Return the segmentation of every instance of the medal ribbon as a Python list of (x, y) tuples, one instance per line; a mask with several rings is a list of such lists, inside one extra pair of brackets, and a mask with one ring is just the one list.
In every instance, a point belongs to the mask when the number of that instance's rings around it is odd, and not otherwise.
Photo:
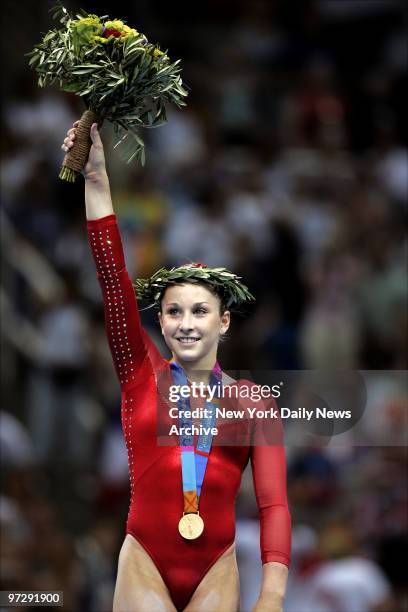
[[(212, 433), (203, 433), (199, 435), (196, 450), (194, 446), (194, 436), (192, 432), (192, 419), (185, 416), (185, 411), (191, 411), (189, 398), (180, 398), (178, 402), (180, 428), (187, 428), (191, 431), (191, 435), (180, 434), (182, 477), (184, 504), (184, 513), (198, 512), (199, 500), (212, 443)], [(217, 362), (213, 370), (212, 370), (209, 383), (211, 387), (216, 386), (213, 402), (206, 400), (205, 407), (209, 416), (201, 418), (201, 428), (212, 429), (216, 424), (216, 410), (219, 400), (222, 372)], [(181, 366), (172, 360), (170, 366), (174, 384), (180, 387), (189, 384), (186, 374)]]

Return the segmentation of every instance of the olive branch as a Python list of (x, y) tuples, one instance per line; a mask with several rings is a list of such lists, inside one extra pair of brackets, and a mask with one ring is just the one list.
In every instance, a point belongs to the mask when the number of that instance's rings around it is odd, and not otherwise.
[(227, 308), (233, 305), (238, 306), (245, 302), (250, 302), (255, 300), (255, 298), (244, 284), (240, 282), (240, 277), (232, 273), (223, 267), (211, 268), (202, 265), (192, 264), (188, 264), (178, 267), (169, 269), (161, 268), (148, 279), (137, 279), (134, 284), (135, 291), (139, 298), (150, 302), (152, 306), (158, 305), (164, 289), (169, 286), (179, 284), (184, 282), (193, 283), (203, 283), (209, 285), (215, 293), (219, 295)]

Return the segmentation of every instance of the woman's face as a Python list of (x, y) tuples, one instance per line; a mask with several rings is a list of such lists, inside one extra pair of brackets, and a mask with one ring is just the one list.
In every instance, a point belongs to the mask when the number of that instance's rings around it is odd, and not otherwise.
[(220, 336), (228, 330), (230, 322), (230, 312), (226, 310), (222, 316), (220, 312), (220, 299), (205, 287), (199, 284), (185, 283), (167, 288), (162, 300), (159, 318), (163, 335), (167, 345), (179, 363), (188, 362), (190, 366), (194, 365), (196, 369), (211, 370), (216, 360), (217, 349)]

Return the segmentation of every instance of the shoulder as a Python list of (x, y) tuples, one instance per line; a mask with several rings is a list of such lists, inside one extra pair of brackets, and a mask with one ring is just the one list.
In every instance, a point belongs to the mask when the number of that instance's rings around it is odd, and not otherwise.
[(222, 371), (222, 382), (224, 386), (229, 385), (235, 385), (239, 387), (243, 386), (250, 387), (254, 387), (252, 386), (258, 387), (259, 385), (248, 379), (236, 379), (232, 377), (224, 371)]
[(223, 370), (222, 375), (222, 382), (223, 386), (231, 385), (232, 384), (236, 384), (240, 382), (230, 376), (225, 372)]

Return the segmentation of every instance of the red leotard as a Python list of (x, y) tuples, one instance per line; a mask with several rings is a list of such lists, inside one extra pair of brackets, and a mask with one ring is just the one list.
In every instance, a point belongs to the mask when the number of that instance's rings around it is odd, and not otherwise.
[[(213, 443), (206, 471), (200, 502), (200, 514), (206, 524), (203, 534), (196, 540), (186, 540), (178, 533), (178, 523), (183, 513), (183, 501), (180, 448), (176, 442), (166, 446), (158, 446), (157, 441), (158, 414), (168, 428), (175, 423), (164, 408), (160, 413), (160, 401), (156, 383), (158, 373), (169, 375), (169, 364), (161, 355), (141, 325), (134, 289), (126, 269), (121, 240), (114, 214), (88, 223), (89, 239), (97, 268), (97, 274), (103, 296), (107, 334), (122, 393), (122, 424), (128, 453), (131, 490), (131, 498), (126, 532), (136, 538), (152, 558), (169, 590), (176, 608), (183, 611), (206, 572), (235, 540), (235, 516), (234, 505), (244, 469), (251, 458), (255, 493), (259, 510), (261, 535), (260, 539), (262, 563), (276, 561), (289, 566), (290, 552), (290, 521), (286, 493), (286, 474), (284, 449), (281, 444), (266, 446), (224, 446)], [(256, 423), (250, 435), (257, 436)]]

